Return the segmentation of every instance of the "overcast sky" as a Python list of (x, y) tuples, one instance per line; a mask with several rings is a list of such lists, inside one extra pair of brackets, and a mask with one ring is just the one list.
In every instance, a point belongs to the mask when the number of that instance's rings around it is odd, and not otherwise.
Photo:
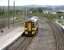
[[(17, 6), (30, 5), (64, 5), (64, 0), (15, 0), (15, 5)], [(7, 6), (8, 5), (8, 1), (7, 3), (8, 0), (0, 0), (0, 6)], [(12, 7), (13, 3), (14, 0), (10, 0), (10, 4)]]

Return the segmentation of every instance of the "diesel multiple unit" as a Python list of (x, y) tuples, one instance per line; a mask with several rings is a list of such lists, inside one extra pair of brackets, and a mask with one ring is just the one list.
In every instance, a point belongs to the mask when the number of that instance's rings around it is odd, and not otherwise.
[(31, 36), (35, 35), (38, 31), (38, 20), (36, 19), (32, 19), (31, 17), (31, 19), (24, 22), (24, 34), (27, 36)]

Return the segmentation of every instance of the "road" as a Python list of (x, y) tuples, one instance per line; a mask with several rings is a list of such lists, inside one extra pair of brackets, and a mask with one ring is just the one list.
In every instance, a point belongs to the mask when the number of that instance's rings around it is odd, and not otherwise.
[(5, 49), (6, 50), (64, 50), (64, 34), (62, 33), (64, 33), (61, 27), (60, 27), (56, 24), (49, 21), (45, 18), (43, 17), (44, 18), (40, 18), (39, 23), (39, 31), (35, 37), (22, 37), (22, 36), (18, 39), (12, 44), (10, 46)]

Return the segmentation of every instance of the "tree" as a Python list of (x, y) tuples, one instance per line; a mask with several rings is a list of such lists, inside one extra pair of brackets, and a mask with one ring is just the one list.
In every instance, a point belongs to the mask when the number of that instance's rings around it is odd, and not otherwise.
[(41, 14), (42, 13), (42, 9), (40, 8), (38, 8), (38, 10)]

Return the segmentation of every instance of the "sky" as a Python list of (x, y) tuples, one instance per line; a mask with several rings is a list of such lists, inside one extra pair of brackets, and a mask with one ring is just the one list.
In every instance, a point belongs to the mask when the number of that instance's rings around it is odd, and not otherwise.
[[(60, 5), (64, 5), (64, 0), (15, 0), (15, 5), (18, 6), (31, 5), (53, 5), (51, 6)], [(8, 0), (0, 0), (0, 6), (7, 6), (8, 4)], [(10, 6), (14, 6), (13, 5), (14, 0), (10, 0)]]

